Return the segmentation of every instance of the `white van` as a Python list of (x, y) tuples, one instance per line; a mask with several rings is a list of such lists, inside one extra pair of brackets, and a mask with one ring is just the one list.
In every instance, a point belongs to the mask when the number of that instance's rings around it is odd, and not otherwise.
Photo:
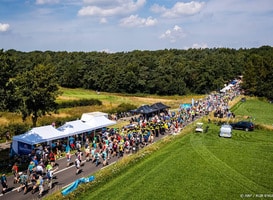
[(231, 138), (232, 136), (232, 126), (228, 124), (223, 124), (220, 129), (219, 137), (220, 135), (220, 137)]

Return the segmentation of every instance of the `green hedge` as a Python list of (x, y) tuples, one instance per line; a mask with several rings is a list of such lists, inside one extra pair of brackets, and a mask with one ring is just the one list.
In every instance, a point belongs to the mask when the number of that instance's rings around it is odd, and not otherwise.
[(102, 105), (102, 102), (100, 100), (96, 99), (79, 99), (81, 100), (66, 101), (59, 103), (58, 104), (58, 109), (65, 108), (77, 107), (82, 106), (89, 106), (100, 105), (98, 106)]
[(29, 124), (21, 124), (13, 123), (15, 124), (10, 124), (6, 126), (0, 126), (1, 138), (1, 140), (5, 140), (5, 134), (8, 130), (10, 132), (11, 136), (19, 135), (24, 133), (30, 129), (31, 128)]
[(114, 108), (110, 110), (107, 111), (110, 113), (116, 113), (129, 112), (129, 111), (137, 108), (135, 105), (126, 103), (123, 103), (121, 104), (115, 108)]

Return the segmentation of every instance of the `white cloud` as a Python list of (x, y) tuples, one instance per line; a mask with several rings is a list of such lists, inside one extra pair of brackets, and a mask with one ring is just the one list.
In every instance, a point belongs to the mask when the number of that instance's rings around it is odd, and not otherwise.
[(8, 31), (8, 30), (10, 26), (9, 24), (4, 24), (0, 23), (0, 32), (4, 32)]
[(111, 53), (115, 53), (109, 49), (101, 49), (103, 50), (99, 50), (98, 52), (109, 53), (110, 54)]
[(52, 4), (59, 3), (59, 0), (36, 0), (36, 4), (42, 5), (43, 4)]
[(160, 37), (160, 39), (167, 39), (172, 43), (174, 43), (179, 39), (186, 37), (186, 33), (182, 30), (182, 28), (177, 25), (175, 25), (171, 30), (169, 29), (163, 33)]
[(138, 17), (138, 15), (132, 15), (126, 18), (121, 19), (120, 24), (121, 26), (132, 27), (140, 27), (155, 26), (153, 25), (157, 24), (157, 20), (152, 18), (153, 17), (143, 18)]
[(157, 13), (162, 13), (166, 11), (166, 8), (163, 6), (157, 5), (159, 4), (154, 4), (150, 9), (152, 12)]
[(192, 45), (192, 48), (197, 49), (203, 49), (208, 48), (208, 45), (205, 43), (198, 44), (196, 43)]
[(162, 17), (170, 18), (174, 18), (187, 15), (194, 15), (200, 12), (203, 8), (205, 4), (204, 2), (198, 2), (192, 1), (187, 3), (181, 2), (177, 2), (172, 8), (168, 9), (163, 6), (160, 6), (156, 4), (151, 7), (151, 11), (157, 13), (161, 13), (162, 15)]
[[(103, 17), (110, 16), (126, 14), (134, 12), (143, 6), (146, 2), (146, 0), (137, 0), (136, 2), (132, 0), (115, 0), (111, 1), (103, 0), (103, 3), (100, 3), (95, 5), (95, 3), (100, 2), (97, 0), (85, 0), (86, 3), (91, 4), (91, 5), (83, 7), (83, 8), (78, 11), (78, 15), (83, 16), (105, 16)], [(106, 3), (109, 2), (109, 4)]]

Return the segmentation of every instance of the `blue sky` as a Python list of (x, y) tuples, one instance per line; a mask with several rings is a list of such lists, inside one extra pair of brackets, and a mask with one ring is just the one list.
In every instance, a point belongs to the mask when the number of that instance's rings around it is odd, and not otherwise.
[(225, 47), (230, 48), (251, 48), (266, 45), (273, 46), (273, 0), (205, 0), (201, 1), (169, 0), (0, 0), (0, 49), (13, 49), (21, 51), (47, 50), (54, 51), (82, 51), (86, 52), (95, 51), (118, 52), (124, 51), (141, 50), (176, 49)]

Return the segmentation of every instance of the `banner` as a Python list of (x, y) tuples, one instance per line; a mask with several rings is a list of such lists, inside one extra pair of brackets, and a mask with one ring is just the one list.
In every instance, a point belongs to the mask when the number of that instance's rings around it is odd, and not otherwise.
[(192, 107), (192, 105), (190, 104), (182, 104), (179, 106), (183, 109), (187, 109)]
[(21, 142), (18, 141), (18, 154), (23, 155), (27, 155), (31, 153), (32, 149), (32, 145)]
[(92, 181), (96, 178), (93, 176), (91, 176), (87, 178), (82, 178), (78, 179), (71, 184), (71, 185), (66, 188), (61, 192), (63, 196), (67, 195), (76, 189), (80, 183), (87, 183)]

